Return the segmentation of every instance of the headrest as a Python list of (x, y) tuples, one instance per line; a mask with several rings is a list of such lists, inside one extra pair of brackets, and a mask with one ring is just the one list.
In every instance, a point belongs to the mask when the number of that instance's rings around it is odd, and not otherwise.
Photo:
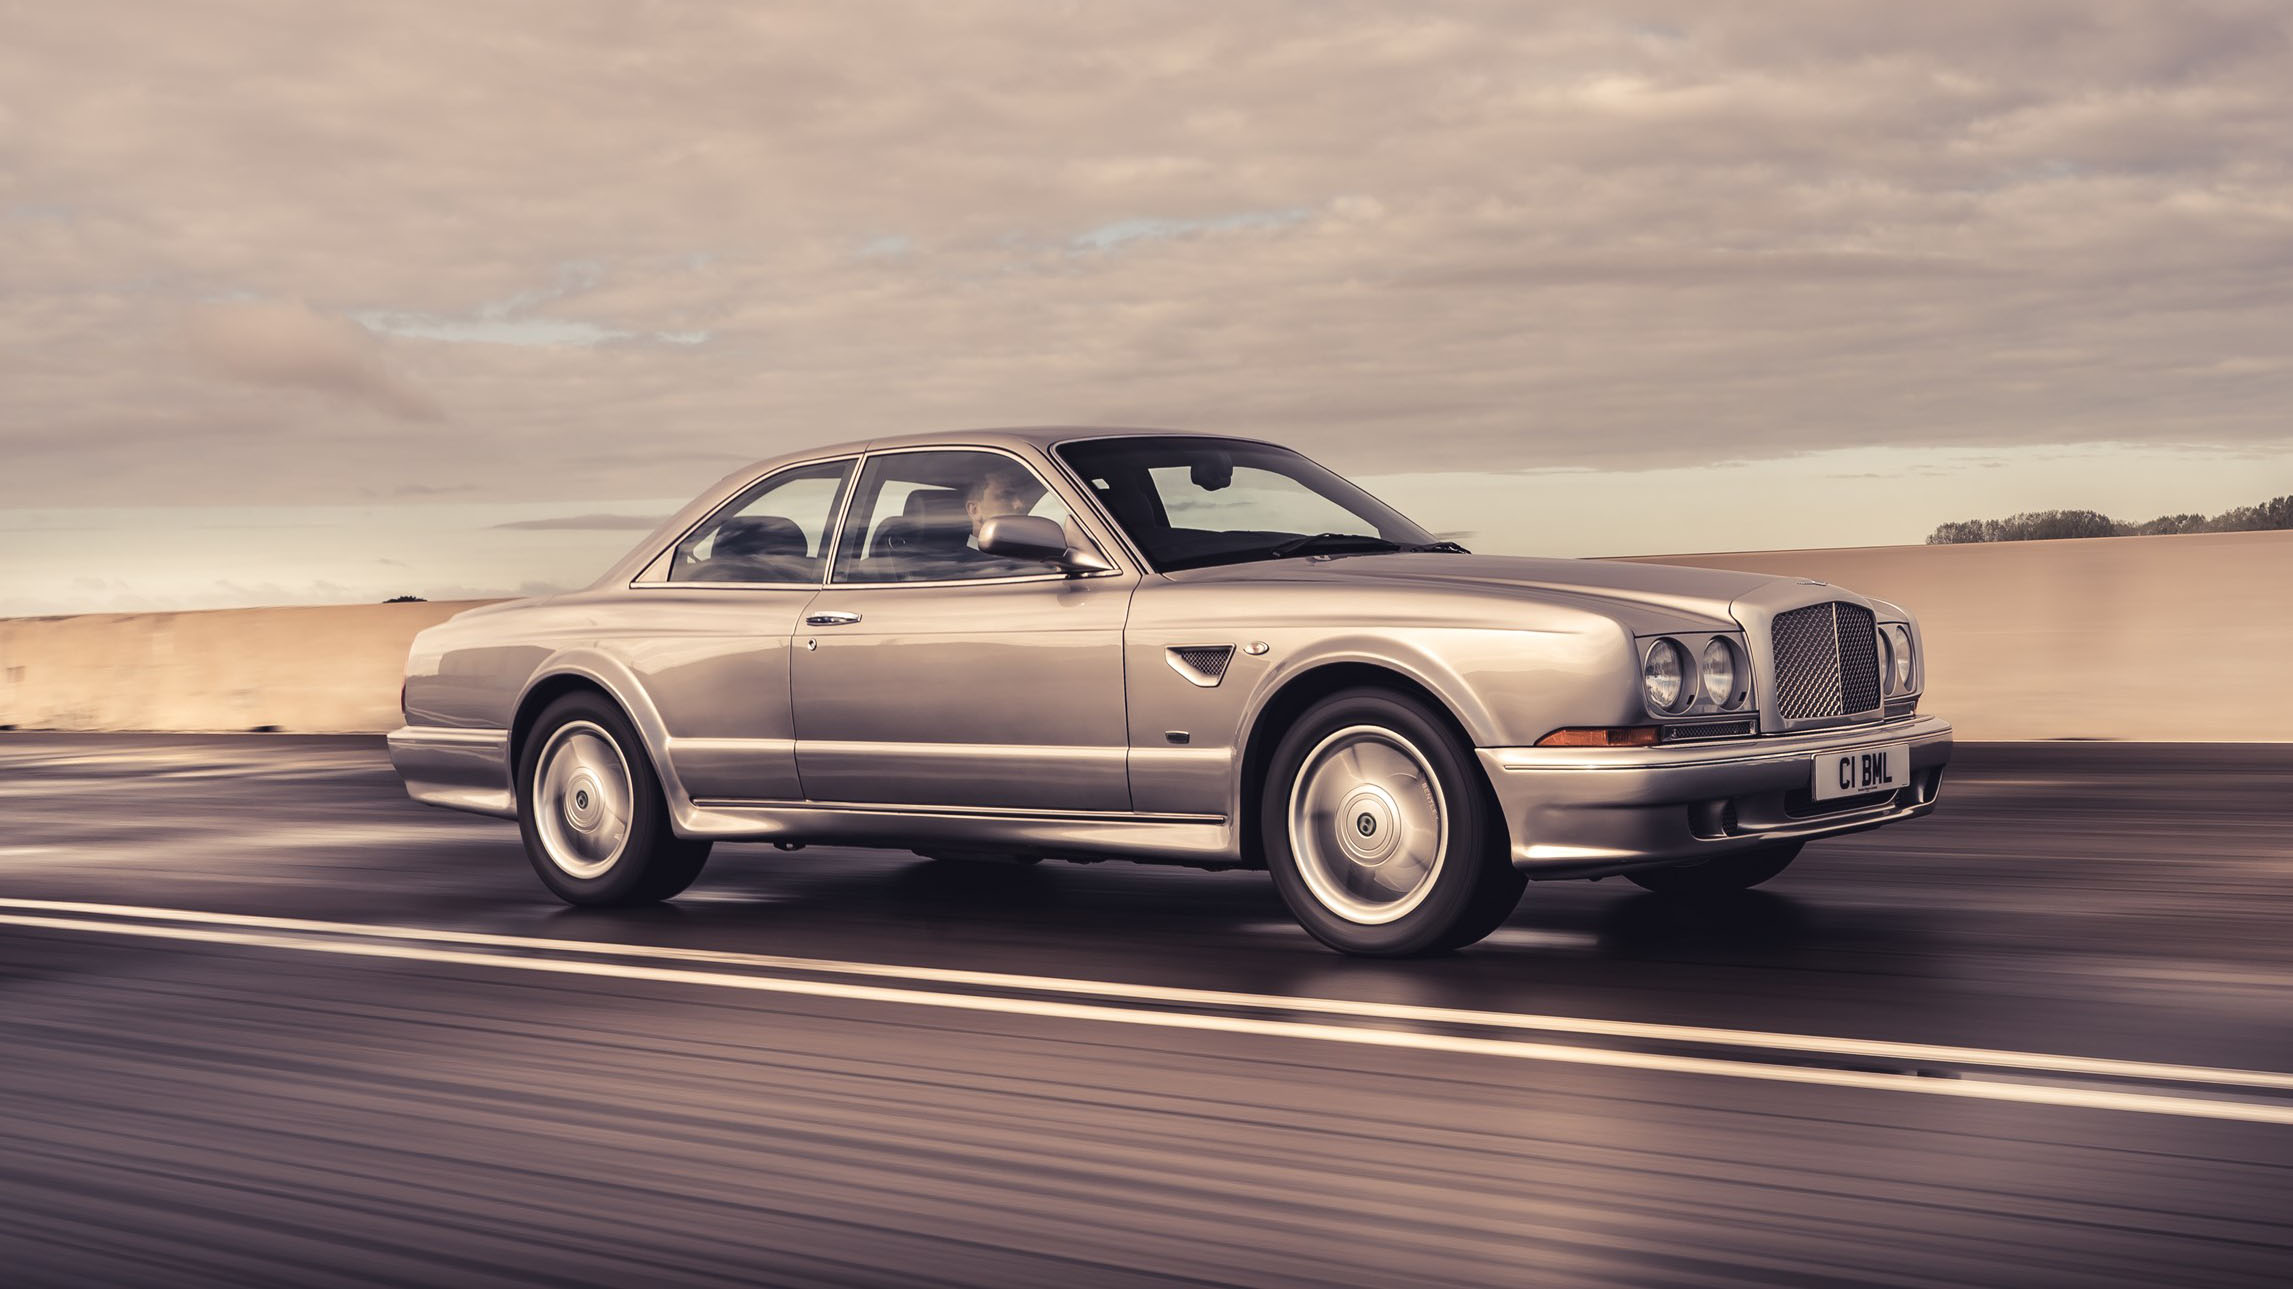
[(907, 518), (921, 519), (934, 526), (949, 525), (960, 522), (969, 525), (964, 496), (958, 489), (917, 489), (909, 494), (905, 501), (902, 514)]
[(736, 516), (726, 520), (719, 527), (711, 552), (711, 559), (763, 556), (804, 556), (808, 554), (808, 542), (800, 526), (788, 518), (771, 515)]

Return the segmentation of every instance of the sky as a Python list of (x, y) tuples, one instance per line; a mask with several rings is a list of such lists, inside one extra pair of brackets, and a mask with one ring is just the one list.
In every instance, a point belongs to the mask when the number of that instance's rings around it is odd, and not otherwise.
[(1275, 438), (1320, 458), (1477, 549), (1589, 555), (1917, 542), (1939, 522), (2059, 506), (2128, 517), (2225, 509), (2293, 491), (2293, 5), (2270, 3), (1409, 3), (515, 3), (0, 0), (0, 614), (508, 593), (587, 583), (655, 518), (748, 459), (877, 433), (1016, 424), (1168, 425)]

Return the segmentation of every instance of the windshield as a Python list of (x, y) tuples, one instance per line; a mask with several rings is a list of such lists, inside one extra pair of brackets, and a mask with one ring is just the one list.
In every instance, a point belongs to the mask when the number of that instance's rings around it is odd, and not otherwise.
[(1455, 550), (1333, 472), (1292, 451), (1263, 443), (1193, 437), (1137, 437), (1088, 440), (1063, 445), (1057, 452), (1125, 530), (1158, 572), (1303, 555), (1356, 554), (1411, 550)]

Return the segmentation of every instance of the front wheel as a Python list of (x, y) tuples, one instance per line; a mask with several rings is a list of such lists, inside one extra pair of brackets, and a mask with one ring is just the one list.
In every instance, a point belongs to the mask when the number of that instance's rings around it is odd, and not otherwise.
[(1802, 842), (1784, 842), (1752, 848), (1691, 865), (1638, 870), (1626, 873), (1629, 880), (1645, 889), (1660, 894), (1690, 896), (1720, 894), (1746, 890), (1781, 874), (1802, 850)]
[(619, 708), (601, 695), (577, 693), (560, 698), (544, 711), (526, 744), (518, 772), (519, 824), (529, 858), (543, 885), (567, 904), (612, 907), (654, 903), (677, 896), (697, 878), (709, 854), (710, 842), (677, 837), (670, 827), (666, 803), (641, 740)]
[(1405, 956), (1448, 951), (1478, 941), (1504, 922), (1518, 902), (1525, 882), (1511, 864), (1505, 829), (1469, 748), (1440, 715), (1412, 697), (1379, 688), (1335, 693), (1311, 706), (1282, 737), (1271, 760), (1260, 811), (1264, 848), (1278, 891), (1297, 920), (1317, 939), (1341, 952), (1369, 956)]

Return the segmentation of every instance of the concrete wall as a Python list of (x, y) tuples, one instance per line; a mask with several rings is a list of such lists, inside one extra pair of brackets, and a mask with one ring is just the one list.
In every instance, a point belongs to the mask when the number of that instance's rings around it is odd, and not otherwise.
[(1929, 653), (1926, 709), (1951, 718), (1963, 739), (1981, 740), (2090, 738), (2181, 741), (2293, 741), (2293, 531), (1981, 544), (1667, 556), (1645, 561), (1813, 577), (1902, 604), (1920, 617)]
[(269, 727), (298, 732), (372, 732), (397, 727), (400, 678), (411, 638), (420, 630), (481, 601), (0, 619), (0, 724), (29, 729), (198, 731), (240, 731)]
[[(1927, 710), (1948, 715), (1967, 739), (2093, 738), (2224, 741), (2293, 741), (2293, 531), (1934, 547), (1867, 548), (1656, 557), (1648, 560), (1817, 578), (1905, 604), (1922, 616), (1929, 650)], [(396, 726), (400, 668), (413, 633), (478, 601), (0, 620), (0, 726), (92, 730), (245, 730), (268, 726), (307, 732), (381, 731)]]

